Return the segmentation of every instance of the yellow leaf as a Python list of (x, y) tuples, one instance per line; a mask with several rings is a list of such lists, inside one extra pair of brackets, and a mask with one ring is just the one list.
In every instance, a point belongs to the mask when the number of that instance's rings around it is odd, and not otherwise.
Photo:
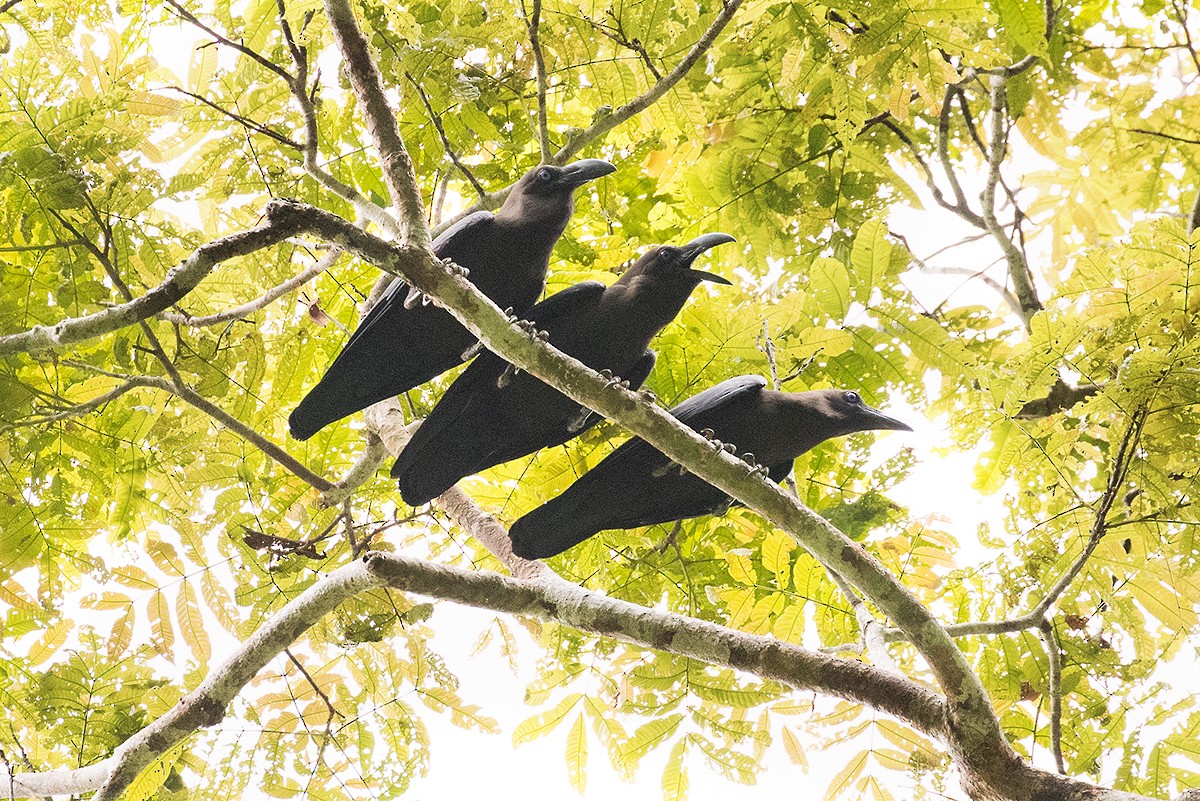
[(129, 113), (146, 116), (168, 116), (177, 113), (183, 105), (178, 100), (149, 92), (133, 92), (127, 105)]
[(795, 764), (805, 769), (808, 769), (808, 761), (801, 743), (798, 737), (791, 730), (785, 726), (782, 730), (784, 748), (790, 760)]
[(747, 554), (733, 551), (724, 553), (731, 577), (744, 585), (753, 586), (757, 585), (757, 578), (750, 558)]
[(174, 632), (170, 618), (170, 610), (164, 595), (161, 591), (155, 591), (148, 603), (148, 613), (151, 625), (152, 643), (157, 652), (164, 655), (171, 656), (174, 640)]
[(763, 541), (761, 548), (763, 567), (775, 574), (777, 587), (782, 590), (788, 588), (791, 567), (790, 560), (791, 554), (796, 546), (795, 540), (788, 535), (778, 530), (772, 530)]
[(32, 667), (41, 664), (50, 658), (65, 642), (68, 634), (73, 627), (72, 620), (63, 620), (49, 627), (30, 650), (28, 656), (28, 662)]
[(689, 787), (687, 770), (683, 763), (683, 757), (686, 750), (687, 738), (683, 738), (675, 744), (667, 760), (662, 777), (663, 801), (686, 801)]
[(99, 594), (93, 594), (88, 596), (81, 600), (80, 604), (86, 608), (101, 610), (108, 610), (125, 608), (131, 603), (131, 599), (125, 594), (110, 591), (106, 591)]
[(564, 698), (555, 708), (547, 712), (531, 717), (517, 726), (513, 734), (513, 746), (544, 736), (552, 731), (574, 707), (582, 697), (582, 693), (573, 693)]
[(189, 581), (185, 580), (181, 583), (176, 607), (181, 633), (190, 650), (200, 663), (207, 663), (211, 656), (211, 646), (209, 637), (204, 628), (203, 618), (197, 600), (196, 593)]
[(121, 656), (130, 645), (135, 611), (135, 607), (131, 604), (127, 608), (125, 613), (111, 628), (106, 650), (109, 659), (114, 660)]
[(775, 636), (781, 640), (795, 644), (801, 644), (804, 626), (805, 625), (802, 613), (802, 604), (797, 600), (791, 600), (775, 620), (772, 629)]
[(586, 788), (587, 739), (584, 716), (581, 712), (577, 717), (568, 734), (566, 745), (566, 762), (569, 781), (574, 789), (582, 794)]

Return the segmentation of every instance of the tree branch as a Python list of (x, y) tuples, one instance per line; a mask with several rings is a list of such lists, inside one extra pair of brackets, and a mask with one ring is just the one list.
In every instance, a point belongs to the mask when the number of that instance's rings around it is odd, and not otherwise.
[(202, 317), (198, 317), (185, 313), (179, 313), (166, 311), (159, 313), (158, 317), (169, 322), (197, 329), (223, 323), (231, 320), (242, 319), (266, 307), (280, 297), (296, 289), (332, 267), (344, 252), (339, 248), (334, 248), (311, 266), (295, 276), (270, 289), (259, 298), (226, 311)]
[(674, 69), (645, 92), (633, 100), (594, 122), (590, 127), (571, 136), (555, 154), (552, 160), (555, 164), (563, 164), (588, 144), (653, 104), (684, 77), (709, 49), (740, 7), (744, 0), (729, 0), (724, 3), (721, 11), (706, 31)]
[(219, 264), (234, 257), (246, 255), (284, 240), (300, 232), (300, 220), (295, 211), (300, 204), (278, 200), (269, 202), (265, 209), (266, 221), (255, 228), (220, 238), (197, 248), (191, 257), (169, 271), (163, 282), (145, 294), (129, 302), (81, 317), (64, 320), (52, 326), (39, 325), (25, 332), (0, 336), (0, 356), (20, 352), (35, 352), (72, 344), (94, 338), (140, 322), (159, 313), (178, 301), (194, 288)]
[(442, 142), (445, 152), (452, 162), (470, 183), (475, 190), (479, 198), (487, 197), (487, 191), (478, 180), (467, 166), (463, 163), (454, 149), (446, 133), (440, 117), (434, 110), (426, 94), (421, 86), (409, 73), (405, 74), (416, 90), (428, 113)]
[[(539, 39), (539, 30), (542, 4), (540, 0), (532, 0), (532, 13), (525, 12), (525, 21), (528, 35), (535, 62), (537, 106), (538, 111), (537, 120), (541, 157), (543, 163), (548, 162), (552, 157), (547, 115), (547, 99), (548, 85), (545, 62)], [(522, 10), (525, 11), (524, 0), (522, 0)]]
[(1006, 111), (1006, 78), (999, 75), (991, 75), (992, 128), (988, 162), (989, 171), (984, 191), (981, 196), (983, 216), (988, 230), (1004, 252), (1015, 293), (1020, 302), (1020, 315), (1027, 330), (1030, 330), (1032, 316), (1043, 308), (1033, 283), (1033, 277), (1025, 255), (1005, 233), (995, 216), (995, 202), (996, 188), (1001, 179), (1000, 170), (1007, 150)]
[(1048, 658), (1049, 671), (1048, 694), (1050, 702), (1051, 728), (1051, 748), (1058, 772), (1063, 775), (1067, 773), (1062, 750), (1062, 693), (1061, 680), (1062, 668), (1061, 647), (1051, 621), (1047, 618), (1043, 618), (1039, 627), (1044, 640)]
[(383, 169), (383, 177), (400, 218), (399, 225), (403, 242), (427, 250), (432, 241), (424, 217), (424, 207), (411, 159), (404, 145), (396, 118), (389, 107), (383, 89), (380, 76), (366, 39), (360, 29), (348, 0), (325, 0), (326, 13), (343, 61), (343, 67), (350, 81)]
[(201, 22), (176, 0), (165, 0), (179, 16), (183, 19), (206, 33), (219, 43), (231, 48), (245, 55), (269, 71), (290, 82), (291, 76), (284, 69), (255, 51), (218, 33)]

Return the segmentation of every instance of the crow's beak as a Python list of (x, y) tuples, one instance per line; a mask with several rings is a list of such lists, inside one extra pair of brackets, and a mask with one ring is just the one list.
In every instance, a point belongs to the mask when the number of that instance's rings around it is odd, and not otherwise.
[[(735, 242), (736, 240), (733, 236), (723, 233), (716, 232), (703, 235), (683, 245), (682, 249), (686, 263), (690, 264), (701, 255), (711, 249), (721, 244)], [(697, 279), (731, 286), (732, 282), (718, 275), (703, 271), (689, 268), (685, 271)]]
[(910, 426), (871, 407), (864, 406), (862, 410), (870, 424), (870, 430), (882, 430), (913, 431)]
[(610, 174), (616, 170), (615, 166), (608, 162), (600, 159), (584, 159), (569, 164), (562, 168), (562, 180), (569, 187), (576, 188), (594, 179)]

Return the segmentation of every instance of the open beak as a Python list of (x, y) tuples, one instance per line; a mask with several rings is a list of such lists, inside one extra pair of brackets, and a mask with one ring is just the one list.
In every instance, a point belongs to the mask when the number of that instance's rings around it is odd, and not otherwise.
[[(721, 244), (737, 241), (734, 237), (724, 233), (716, 232), (702, 235), (682, 246), (685, 258), (689, 264), (705, 252)], [(697, 279), (731, 286), (732, 282), (719, 275), (699, 270), (689, 268), (685, 271)]]
[(616, 167), (609, 162), (599, 159), (584, 159), (569, 164), (562, 168), (562, 177), (565, 184), (574, 189), (592, 180), (615, 172)]

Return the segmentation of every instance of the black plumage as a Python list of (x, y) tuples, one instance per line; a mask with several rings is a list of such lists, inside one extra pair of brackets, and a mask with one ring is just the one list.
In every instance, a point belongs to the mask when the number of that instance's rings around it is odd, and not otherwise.
[[(638, 437), (627, 441), (558, 496), (514, 522), (510, 530), (514, 553), (529, 560), (551, 557), (605, 529), (629, 529), (725, 511), (730, 502), (729, 496), (696, 476), (679, 470), (666, 456)], [(912, 430), (906, 425), (864, 404), (856, 392), (832, 389), (793, 393), (766, 390), (763, 377), (741, 376), (724, 381), (671, 409), (672, 415), (696, 431), (710, 430), (715, 438), (735, 446), (739, 454), (752, 453), (757, 464), (767, 469), (772, 481), (782, 481), (799, 455), (828, 439), (866, 430)]]
[[(475, 339), (451, 314), (429, 303), (404, 282), (397, 279), (365, 317), (323, 377), (293, 411), (288, 421), (293, 438), (304, 441), (332, 422), (419, 385), (461, 363)], [(434, 254), (467, 269), (470, 282), (502, 308), (510, 307), (519, 314), (532, 306), (543, 291), (550, 254), (574, 211), (573, 190), (616, 169), (609, 162), (588, 158), (563, 167), (543, 165), (528, 171), (515, 185), (497, 213), (482, 211), (466, 216), (433, 242)]]
[[(501, 358), (489, 353), (480, 356), (450, 387), (399, 456), (392, 470), (406, 504), (418, 505), (436, 497), (464, 477), (537, 450), (566, 442), (601, 418), (528, 373), (517, 373)], [(596, 370), (609, 370), (637, 389), (652, 370), (655, 356), (647, 347), (653, 337), (677, 315), (697, 285), (705, 280), (728, 284), (728, 280), (690, 267), (698, 256), (721, 243), (735, 241), (725, 233), (706, 234), (680, 247), (658, 246), (645, 253), (611, 286), (589, 281), (569, 287), (533, 307), (526, 316), (539, 329), (547, 332), (549, 342)]]

